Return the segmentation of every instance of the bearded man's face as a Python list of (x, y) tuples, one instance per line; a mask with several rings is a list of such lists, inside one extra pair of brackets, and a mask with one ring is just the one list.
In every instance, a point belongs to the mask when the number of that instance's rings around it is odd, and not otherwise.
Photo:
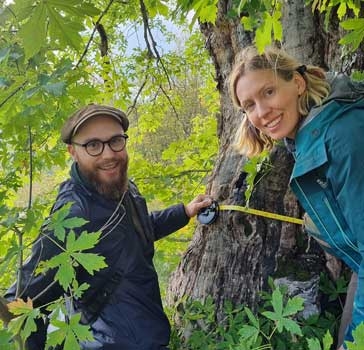
[(120, 198), (122, 193), (126, 191), (128, 182), (127, 172), (128, 168), (128, 156), (126, 148), (118, 152), (113, 151), (108, 144), (104, 144), (104, 150), (100, 155), (92, 156), (88, 154), (85, 147), (79, 146), (93, 140), (107, 141), (115, 136), (124, 135), (124, 131), (121, 125), (115, 118), (108, 116), (95, 116), (86, 121), (79, 129), (71, 141), (78, 144), (73, 143), (67, 147), (73, 158), (77, 163), (82, 176), (91, 184), (92, 184), (99, 193), (107, 198), (116, 200)]

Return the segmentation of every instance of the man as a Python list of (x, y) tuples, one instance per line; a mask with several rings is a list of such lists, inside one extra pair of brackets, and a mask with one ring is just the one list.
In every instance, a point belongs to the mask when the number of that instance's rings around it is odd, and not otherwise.
[[(128, 157), (126, 146), (129, 122), (124, 112), (109, 106), (91, 104), (75, 112), (64, 124), (61, 135), (74, 161), (71, 168), (71, 178), (61, 185), (52, 213), (72, 201), (70, 217), (82, 217), (89, 222), (79, 230), (91, 232), (102, 231), (101, 239), (92, 251), (105, 257), (108, 266), (92, 276), (81, 268), (77, 271), (79, 283), (86, 282), (91, 286), (79, 300), (73, 300), (76, 311), (81, 312), (83, 322), (90, 325), (95, 341), (80, 344), (82, 349), (153, 350), (167, 349), (170, 333), (169, 322), (163, 311), (157, 275), (152, 261), (154, 253), (154, 241), (171, 233), (186, 225), (191, 217), (195, 216), (199, 210), (211, 204), (211, 198), (206, 195), (200, 195), (187, 205), (179, 204), (149, 215), (145, 201), (127, 175)], [(55, 271), (49, 271), (41, 275), (34, 275), (34, 271), (39, 261), (47, 260), (61, 251), (54, 243), (55, 237), (53, 231), (46, 234), (42, 233), (34, 243), (31, 256), (23, 268), (23, 281), (20, 291), (23, 299), (36, 297), (35, 306), (44, 305), (62, 296), (64, 292), (61, 287), (53, 282)], [(31, 336), (28, 345), (30, 349), (42, 349), (44, 342), (45, 332), (38, 331), (35, 335)], [(15, 285), (8, 292), (6, 297), (10, 299), (15, 297)]]

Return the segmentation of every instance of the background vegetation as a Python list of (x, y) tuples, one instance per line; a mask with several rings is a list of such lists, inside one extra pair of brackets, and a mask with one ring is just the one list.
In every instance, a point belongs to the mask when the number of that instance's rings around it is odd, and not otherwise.
[[(59, 130), (69, 114), (77, 108), (91, 102), (111, 104), (126, 111), (131, 121), (129, 136), (130, 174), (150, 203), (151, 210), (181, 201), (188, 201), (198, 193), (203, 192), (217, 156), (219, 141), (216, 131), (220, 108), (215, 76), (215, 68), (205, 49), (206, 44), (196, 25), (197, 21), (211, 23), (216, 20), (217, 0), (182, 0), (173, 2), (154, 0), (137, 1), (97, 0), (89, 1), (67, 0), (18, 0), (13, 2), (1, 1), (0, 14), (0, 184), (0, 295), (14, 281), (20, 267), (29, 252), (29, 248), (50, 208), (59, 184), (68, 176), (69, 159), (64, 146), (59, 139)], [(241, 21), (246, 29), (256, 33), (255, 42), (261, 50), (274, 39), (282, 40), (280, 17), (283, 1), (243, 1), (233, 1), (232, 18), (245, 11)], [(328, 22), (333, 9), (349, 33), (340, 42), (355, 50), (363, 39), (363, 23), (361, 17), (343, 21), (348, 10), (359, 16), (360, 1), (315, 1), (311, 5), (313, 10), (326, 13)], [(173, 270), (191, 238), (196, 223), (192, 222), (186, 228), (157, 244), (156, 263), (164, 290), (169, 274)], [(9, 334), (3, 329), (0, 333), (0, 344), (7, 344)], [(39, 316), (22, 304), (31, 320)], [(82, 336), (82, 331), (75, 326), (75, 339)], [(16, 334), (25, 318), (12, 328)], [(69, 287), (75, 281), (63, 281)], [(34, 330), (30, 323), (26, 332)], [(76, 344), (70, 340), (69, 346)]]

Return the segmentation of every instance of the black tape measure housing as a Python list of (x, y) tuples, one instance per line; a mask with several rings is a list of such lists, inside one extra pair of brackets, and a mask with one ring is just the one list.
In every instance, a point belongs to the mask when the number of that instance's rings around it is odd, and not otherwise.
[(207, 225), (213, 223), (217, 218), (219, 214), (219, 206), (217, 202), (215, 201), (213, 201), (211, 205), (208, 207), (201, 209), (197, 215), (197, 219), (201, 224), (205, 224)]

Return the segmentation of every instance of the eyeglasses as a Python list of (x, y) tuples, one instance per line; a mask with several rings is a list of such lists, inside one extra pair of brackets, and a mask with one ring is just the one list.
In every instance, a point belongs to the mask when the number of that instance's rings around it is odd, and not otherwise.
[(100, 155), (104, 151), (105, 145), (105, 144), (109, 144), (108, 145), (112, 151), (116, 152), (120, 152), (125, 148), (126, 144), (126, 140), (128, 139), (128, 135), (125, 134), (121, 135), (113, 136), (113, 137), (106, 141), (102, 141), (98, 139), (94, 139), (82, 144), (75, 142), (71, 143), (85, 148), (86, 152), (91, 156), (96, 156)]

